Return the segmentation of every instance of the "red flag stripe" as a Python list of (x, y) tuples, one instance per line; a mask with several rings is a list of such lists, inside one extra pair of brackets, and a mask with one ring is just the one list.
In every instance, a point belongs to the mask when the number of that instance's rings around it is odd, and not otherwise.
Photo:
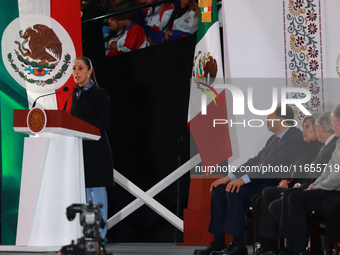
[[(58, 0), (51, 0), (50, 4), (51, 12), (51, 17), (59, 22), (69, 34), (73, 42), (75, 49), (77, 57), (82, 55), (82, 47), (81, 24), (81, 16), (80, 1)], [(76, 85), (73, 80), (72, 75), (68, 80), (62, 87), (57, 90), (58, 91), (62, 90), (64, 86), (69, 86), (69, 92), (63, 92), (56, 94), (57, 103), (58, 109), (63, 109), (67, 96), (72, 92)], [(68, 112), (70, 111), (71, 103), (72, 102), (68, 102), (68, 106), (66, 110)], [(72, 69), (72, 66), (68, 67)]]

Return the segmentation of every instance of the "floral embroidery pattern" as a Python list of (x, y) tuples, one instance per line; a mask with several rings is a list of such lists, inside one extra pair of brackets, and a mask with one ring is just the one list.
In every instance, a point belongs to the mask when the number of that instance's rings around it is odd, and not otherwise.
[(320, 101), (319, 98), (318, 98), (315, 96), (314, 95), (311, 99), (311, 103), (313, 107), (318, 107), (320, 105)]
[(308, 52), (309, 57), (314, 58), (316, 58), (318, 55), (319, 50), (318, 52), (318, 50), (314, 49), (311, 47), (309, 47)]
[(317, 14), (313, 12), (315, 11), (308, 10), (307, 15), (307, 19), (310, 21), (315, 21), (317, 17)]
[[(322, 94), (322, 83), (320, 78), (322, 78), (322, 66), (320, 52), (321, 54), (321, 44), (319, 25), (320, 14), (319, 13), (319, 2), (315, 0), (288, 0), (286, 7), (289, 13), (285, 13), (287, 38), (287, 76), (290, 76), (290, 86), (298, 88), (304, 88), (309, 90), (312, 95), (311, 100), (304, 104), (305, 108), (310, 112), (318, 112), (320, 107), (323, 107)], [(304, 115), (296, 106), (294, 109), (299, 122), (303, 119)], [(289, 96), (293, 98), (302, 98), (306, 95), (298, 93), (296, 93)]]
[(311, 93), (312, 94), (318, 94), (320, 91), (320, 87), (317, 86), (313, 84), (311, 84), (309, 88), (309, 90)]
[(340, 54), (339, 54), (336, 60), (336, 71), (339, 77), (340, 77), (340, 69), (339, 71), (340, 67), (339, 69), (340, 63)]

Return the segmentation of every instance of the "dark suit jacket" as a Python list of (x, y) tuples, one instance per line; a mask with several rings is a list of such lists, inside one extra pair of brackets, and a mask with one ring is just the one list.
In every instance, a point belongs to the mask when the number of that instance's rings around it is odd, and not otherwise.
[(71, 110), (71, 114), (99, 128), (101, 132), (101, 138), (97, 141), (83, 141), (83, 151), (84, 159), (85, 179), (86, 187), (99, 187), (112, 186), (114, 182), (113, 179), (113, 162), (111, 148), (105, 131), (110, 127), (110, 100), (107, 92), (103, 88), (93, 85), (88, 91), (82, 91), (80, 98), (77, 100), (75, 92), (73, 95)]
[[(337, 140), (338, 140), (338, 137), (334, 136), (333, 138), (325, 147), (313, 162), (313, 164), (328, 164), (332, 156), (332, 154), (335, 149)], [(308, 178), (306, 178), (300, 182), (301, 186), (302, 189), (308, 188), (308, 186), (312, 183), (320, 176), (322, 172), (313, 172), (315, 173), (310, 172)], [(323, 170), (324, 167), (325, 166), (321, 166)]]
[(299, 183), (304, 180), (304, 178), (308, 177), (308, 176), (310, 172), (308, 171), (301, 171), (307, 165), (309, 166), (316, 158), (317, 157), (321, 147), (323, 146), (323, 143), (322, 143), (317, 140), (313, 141), (308, 142), (310, 143), (305, 142), (303, 147), (295, 163), (296, 167), (296, 172), (292, 172), (293, 176), (289, 184), (288, 183), (288, 187), (292, 187), (297, 183)]
[[(272, 167), (279, 166), (286, 166), (290, 167), (294, 163), (296, 159), (299, 154), (304, 142), (301, 131), (294, 127), (290, 127), (274, 148), (274, 149), (270, 155), (262, 165), (267, 167), (272, 166)], [(250, 159), (240, 167), (239, 167), (235, 173), (234, 173), (236, 177), (240, 177), (247, 173), (252, 183), (257, 182), (261, 179), (266, 178), (270, 178), (272, 183), (274, 178), (277, 183), (281, 180), (280, 179), (288, 176), (289, 178), (290, 174), (288, 173), (284, 174), (278, 173), (268, 174), (256, 173), (252, 173), (240, 172), (241, 167), (252, 166), (258, 166), (270, 150), (271, 147), (277, 135), (273, 134), (267, 141), (265, 146), (255, 157)]]
[[(288, 214), (288, 195), (290, 192), (294, 192), (305, 189), (312, 183), (316, 180), (313, 177), (311, 178), (298, 179), (293, 177), (292, 181), (289, 184), (289, 189), (277, 187), (273, 187), (269, 189), (264, 191), (262, 197), (261, 206), (252, 207), (257, 214), (261, 214), (260, 218), (259, 229), (259, 235), (263, 236), (268, 238), (277, 236), (277, 220), (279, 223), (281, 216), (281, 211), (284, 214)], [(328, 163), (335, 148), (337, 139), (335, 136), (324, 148), (319, 155), (316, 154), (313, 163), (316, 164), (326, 164)], [(315, 154), (317, 148), (321, 146), (313, 141), (314, 144), (310, 143), (304, 149), (308, 147), (312, 151), (302, 151), (300, 155), (309, 154)], [(299, 181), (302, 187), (292, 189), (291, 187)], [(310, 164), (312, 160), (305, 158), (303, 165), (304, 164)], [(281, 199), (282, 195), (281, 194), (283, 191), (286, 195), (283, 200)], [(269, 213), (269, 209), (273, 217), (273, 219)], [(318, 173), (319, 176), (322, 173)], [(307, 175), (310, 173), (306, 173)]]

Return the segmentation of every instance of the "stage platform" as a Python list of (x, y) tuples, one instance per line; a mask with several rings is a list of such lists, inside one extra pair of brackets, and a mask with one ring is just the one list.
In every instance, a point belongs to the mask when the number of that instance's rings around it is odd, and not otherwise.
[[(173, 243), (110, 243), (106, 245), (106, 250), (114, 255), (188, 255), (192, 254), (194, 249), (201, 248), (204, 247), (191, 246), (187, 246), (177, 245)], [(30, 252), (23, 249), (19, 251), (12, 251), (1, 249), (1, 247), (5, 248), (7, 246), (0, 246), (0, 255), (32, 255), (53, 254), (57, 254), (57, 252), (47, 251), (40, 251)], [(248, 246), (248, 254), (252, 254), (252, 246)]]

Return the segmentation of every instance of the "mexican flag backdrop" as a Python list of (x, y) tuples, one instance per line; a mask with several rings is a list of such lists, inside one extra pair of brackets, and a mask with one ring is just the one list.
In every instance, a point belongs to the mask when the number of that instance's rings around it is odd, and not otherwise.
[[(1, 52), (0, 67), (0, 165), (2, 176), (1, 181), (1, 244), (15, 244), (19, 195), (20, 189), (22, 160), (24, 135), (13, 131), (13, 109), (29, 109), (33, 102), (38, 96), (58, 91), (62, 91), (64, 86), (69, 86), (69, 91), (41, 98), (37, 102), (37, 106), (47, 109), (62, 109), (68, 94), (72, 92), (75, 85), (71, 77), (72, 69), (72, 62), (76, 57), (82, 55), (80, 1), (56, 0), (12, 0), (3, 2), (0, 11), (0, 48)], [(70, 107), (70, 102), (67, 111)]]

